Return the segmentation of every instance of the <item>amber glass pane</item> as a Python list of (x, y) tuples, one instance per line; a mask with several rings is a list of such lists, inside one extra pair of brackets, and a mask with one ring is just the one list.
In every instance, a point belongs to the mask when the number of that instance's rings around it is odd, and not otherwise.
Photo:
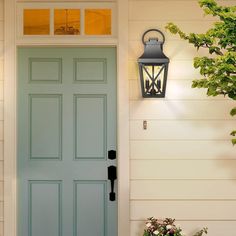
[(24, 35), (49, 35), (50, 33), (50, 10), (48, 9), (24, 9)]
[(85, 34), (88, 35), (110, 35), (111, 33), (111, 9), (86, 9), (85, 12)]
[(80, 10), (78, 9), (55, 9), (54, 12), (54, 34), (57, 35), (76, 35), (80, 34)]

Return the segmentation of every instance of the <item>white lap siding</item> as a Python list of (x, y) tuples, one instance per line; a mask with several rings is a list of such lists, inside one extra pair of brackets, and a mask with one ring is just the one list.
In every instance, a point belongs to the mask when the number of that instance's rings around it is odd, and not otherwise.
[[(192, 79), (200, 78), (199, 72), (193, 68), (192, 62), (194, 57), (200, 55), (208, 55), (206, 51), (201, 49), (198, 53), (192, 46), (166, 31), (164, 28), (167, 22), (174, 22), (187, 32), (194, 32), (203, 33), (213, 24), (214, 19), (209, 16), (205, 17), (196, 0), (129, 0), (129, 74), (130, 96), (130, 131), (131, 187), (130, 195), (131, 207), (131, 236), (138, 236), (142, 235), (145, 219), (152, 216), (160, 218), (169, 217), (175, 218), (189, 236), (196, 230), (207, 225), (209, 229), (209, 236), (235, 235), (236, 224), (236, 148), (231, 146), (229, 132), (236, 128), (236, 122), (229, 114), (230, 109), (235, 105), (233, 101), (222, 97), (208, 98), (204, 89), (191, 89), (191, 83)], [(166, 99), (142, 99), (138, 74), (137, 59), (141, 54), (143, 50), (141, 38), (144, 31), (151, 28), (157, 28), (163, 31), (166, 37), (164, 48), (165, 53), (170, 59)], [(217, 1), (223, 5), (236, 5), (236, 1)], [(143, 120), (147, 120), (147, 130), (143, 130)]]

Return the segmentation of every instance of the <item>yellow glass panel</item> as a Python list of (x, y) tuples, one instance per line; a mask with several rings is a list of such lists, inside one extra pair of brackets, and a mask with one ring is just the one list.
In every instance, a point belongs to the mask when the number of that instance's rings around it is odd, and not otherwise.
[(24, 35), (49, 35), (50, 33), (50, 9), (24, 9)]
[(85, 34), (88, 35), (110, 35), (111, 33), (111, 9), (85, 9)]
[(78, 9), (55, 9), (54, 12), (54, 34), (57, 35), (76, 35), (80, 34), (80, 10)]

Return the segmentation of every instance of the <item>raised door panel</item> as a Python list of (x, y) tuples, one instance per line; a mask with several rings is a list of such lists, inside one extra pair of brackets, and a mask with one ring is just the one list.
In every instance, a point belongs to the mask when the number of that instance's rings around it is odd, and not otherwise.
[[(81, 235), (85, 236), (98, 235), (107, 236), (107, 205), (107, 186), (106, 181), (74, 181), (75, 196), (74, 205), (75, 217), (75, 235)], [(93, 226), (88, 229), (87, 222), (90, 222)], [(83, 213), (87, 211), (87, 215)], [(94, 209), (89, 211), (88, 209)]]
[(29, 77), (29, 81), (32, 82), (52, 83), (60, 83), (62, 78), (62, 59), (60, 58), (29, 58), (29, 73), (30, 73)]
[(107, 115), (106, 102), (106, 95), (75, 95), (74, 100), (75, 98), (75, 155), (75, 159), (105, 159), (105, 154), (107, 149), (106, 144), (107, 137), (106, 136), (107, 124), (106, 119)]
[(62, 236), (61, 226), (62, 228), (62, 217), (61, 187), (61, 181), (29, 181), (29, 235), (36, 236), (40, 236), (44, 235), (51, 236)]
[(36, 95), (29, 95), (30, 105), (29, 115), (30, 117), (30, 159), (61, 159), (62, 145), (61, 146), (62, 138), (62, 95), (42, 95), (44, 94)]
[[(75, 78), (75, 82), (86, 83), (106, 83), (107, 81), (107, 73), (106, 75), (107, 67), (107, 62), (106, 58), (78, 58), (74, 59)], [(93, 68), (92, 70), (90, 69)]]

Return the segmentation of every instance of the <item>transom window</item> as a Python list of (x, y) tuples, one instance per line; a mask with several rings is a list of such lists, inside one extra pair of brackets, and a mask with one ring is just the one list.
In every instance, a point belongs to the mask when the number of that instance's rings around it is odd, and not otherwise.
[(44, 36), (51, 37), (65, 36), (67, 35), (95, 37), (99, 36), (108, 37), (114, 37), (115, 35), (114, 23), (115, 15), (115, 3), (103, 4), (90, 4), (74, 4), (70, 3), (66, 4), (55, 4), (57, 3), (52, 4), (40, 3), (36, 5), (35, 3), (28, 4), (20, 3), (18, 6), (18, 19), (20, 19), (18, 22), (18, 36), (23, 37), (34, 37), (38, 36), (40, 37)]

